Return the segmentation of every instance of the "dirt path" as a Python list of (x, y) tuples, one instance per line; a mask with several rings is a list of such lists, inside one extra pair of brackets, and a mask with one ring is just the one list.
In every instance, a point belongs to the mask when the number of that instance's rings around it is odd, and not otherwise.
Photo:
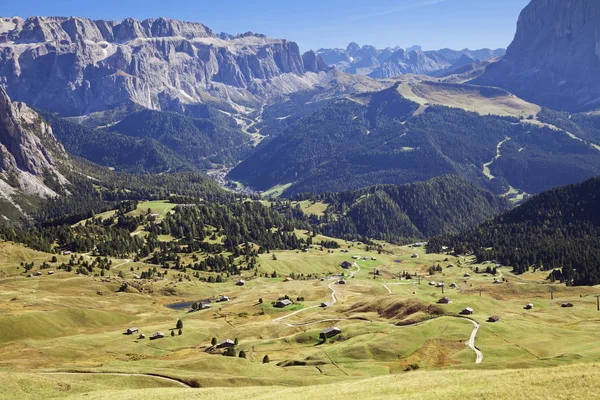
[(287, 315), (277, 318), (272, 320), (273, 323), (279, 322), (283, 320), (298, 314), (305, 311), (316, 308), (320, 307), (318, 306), (311, 306), (291, 313)]
[(128, 260), (124, 262), (112, 267), (112, 269), (115, 269), (122, 266), (127, 264), (131, 262), (131, 260)]
[(390, 293), (388, 294), (392, 294), (392, 292), (390, 288), (383, 282), (383, 281), (382, 279), (382, 284), (385, 289)]
[[(480, 327), (480, 324), (473, 320), (469, 318), (463, 317), (453, 317), (458, 318), (462, 320), (466, 320), (472, 323), (474, 327), (473, 331), (472, 331), (469, 339), (465, 344), (474, 351), (476, 355), (475, 363), (478, 364), (482, 363), (483, 359), (483, 353), (476, 347), (475, 342), (478, 331)], [(392, 326), (398, 328), (412, 327), (422, 325), (433, 321), (438, 318), (434, 318), (425, 321), (419, 322), (412, 324), (399, 326), (394, 324), (389, 324)]]
[(174, 378), (170, 378), (165, 376), (149, 374), (127, 373), (120, 373), (98, 372), (41, 372), (38, 374), (45, 375), (97, 375), (114, 376), (137, 377), (144, 377), (157, 379), (161, 380), (168, 381), (175, 383), (182, 387), (188, 388), (192, 388), (192, 387), (181, 381)]
[(354, 261), (354, 266), (357, 267), (357, 270), (353, 271), (349, 277), (350, 279), (354, 278), (355, 274), (356, 274), (361, 271), (361, 269), (359, 265), (355, 262)]
[(325, 319), (308, 322), (299, 323), (295, 324), (285, 323), (287, 326), (292, 327), (299, 327), (312, 325), (320, 323), (329, 322), (350, 321), (357, 321), (372, 322), (372, 321), (367, 319), (361, 318), (334, 318), (330, 319)]
[(482, 363), (483, 359), (483, 353), (475, 346), (475, 342), (476, 338), (480, 325), (475, 321), (471, 319), (466, 318), (462, 318), (468, 320), (474, 325), (474, 328), (468, 341), (467, 344), (476, 354), (476, 359), (475, 363), (478, 364)]
[(501, 147), (508, 141), (512, 139), (508, 137), (505, 138), (505, 139), (498, 143), (497, 148), (496, 156), (489, 162), (484, 164), (483, 173), (489, 180), (491, 180), (495, 178), (495, 176), (491, 174), (490, 168), (489, 167), (497, 160), (501, 157)]
[[(289, 314), (272, 320), (272, 322), (276, 323), (293, 316), (305, 311), (316, 308), (320, 307), (318, 306), (311, 306), (291, 313)], [(331, 283), (328, 287), (332, 292), (332, 304), (334, 304), (338, 301), (336, 296), (336, 292), (333, 286), (336, 283)], [(285, 323), (287, 324), (285, 325), (292, 326), (297, 326), (299, 325)]]
[[(272, 320), (272, 322), (276, 323), (305, 311), (316, 308), (321, 306), (311, 306), (291, 313), (281, 317)], [(332, 304), (336, 304), (338, 301), (335, 288), (332, 286), (337, 283), (332, 283), (327, 286), (333, 292), (331, 293), (332, 299)], [(360, 267), (355, 263), (353, 264), (358, 268), (350, 274), (350, 278), (353, 278), (355, 274), (361, 271)], [(301, 326), (299, 325), (286, 323), (287, 326)], [(341, 320), (343, 319), (338, 319)], [(316, 323), (318, 322), (313, 322)]]
[(332, 304), (336, 304), (338, 300), (337, 299), (336, 292), (333, 286), (336, 283), (331, 283), (333, 284), (328, 285), (328, 287), (332, 292)]

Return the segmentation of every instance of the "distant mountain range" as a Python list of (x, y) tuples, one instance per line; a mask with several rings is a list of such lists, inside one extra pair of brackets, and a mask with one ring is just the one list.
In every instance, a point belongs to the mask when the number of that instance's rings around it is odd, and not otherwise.
[(326, 64), (347, 73), (365, 75), (375, 78), (388, 78), (405, 74), (421, 74), (433, 76), (441, 76), (466, 65), (503, 56), (505, 53), (505, 49), (484, 49), (476, 50), (464, 49), (459, 51), (448, 49), (429, 51), (423, 51), (420, 46), (415, 46), (405, 49), (399, 47), (379, 49), (369, 45), (360, 46), (353, 42), (348, 45), (346, 49), (320, 49), (316, 51)]
[[(595, 8), (585, 0), (558, 3), (535, 0), (524, 10), (515, 40), (506, 57), (501, 49), (423, 51), (420, 47), (380, 49), (353, 43), (346, 48), (300, 53), (298, 45), (285, 39), (272, 39), (260, 34), (216, 34), (203, 24), (165, 19), (106, 21), (72, 17), (0, 18), (0, 84), (11, 98), (39, 112), (69, 154), (127, 173), (161, 173), (177, 171), (203, 171), (245, 184), (247, 190), (268, 191), (272, 189), (287, 196), (308, 192), (356, 190), (375, 184), (407, 184), (451, 173), (498, 194), (519, 199), (556, 186), (582, 181), (600, 173), (600, 140), (596, 114), (566, 114), (549, 110), (512, 94), (550, 105), (564, 96), (581, 94), (581, 104), (591, 104), (584, 90), (595, 91), (593, 77), (589, 75), (589, 88), (571, 91), (569, 72), (597, 68), (589, 43), (589, 28), (574, 29), (573, 36), (582, 39), (565, 48), (567, 15), (587, 24)], [(578, 65), (549, 62), (554, 42), (564, 54), (578, 56)], [(531, 65), (529, 79), (505, 66)], [(550, 70), (554, 71), (544, 88), (536, 89), (537, 82)], [(538, 60), (523, 49), (536, 49)], [(538, 17), (546, 9), (555, 10), (543, 18)], [(548, 36), (557, 26), (562, 27), (556, 36)], [(537, 24), (537, 29), (529, 29), (528, 21)]]

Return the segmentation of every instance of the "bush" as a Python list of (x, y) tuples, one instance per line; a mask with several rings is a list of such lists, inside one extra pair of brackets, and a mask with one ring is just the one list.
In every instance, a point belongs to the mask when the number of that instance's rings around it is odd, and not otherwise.
[(179, 319), (177, 322), (176, 327), (178, 329), (182, 329), (183, 327), (183, 321)]
[(415, 363), (408, 365), (405, 369), (405, 371), (409, 371), (416, 370), (420, 369), (420, 365), (416, 363)]
[(235, 357), (236, 355), (235, 349), (233, 347), (229, 347), (224, 351), (223, 355), (229, 357)]
[(270, 362), (269, 356), (267, 355), (265, 355), (263, 359), (263, 364), (266, 364)]

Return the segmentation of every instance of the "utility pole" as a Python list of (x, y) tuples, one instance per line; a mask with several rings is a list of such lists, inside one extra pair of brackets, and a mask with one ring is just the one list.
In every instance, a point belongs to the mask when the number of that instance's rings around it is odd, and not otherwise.
[(597, 310), (600, 311), (600, 295), (597, 295), (595, 296), (597, 300)]
[(552, 291), (550, 292), (551, 296), (551, 300), (555, 299), (554, 298), (554, 294), (553, 296), (554, 292)]
[(479, 289), (480, 297), (482, 297), (482, 289)]

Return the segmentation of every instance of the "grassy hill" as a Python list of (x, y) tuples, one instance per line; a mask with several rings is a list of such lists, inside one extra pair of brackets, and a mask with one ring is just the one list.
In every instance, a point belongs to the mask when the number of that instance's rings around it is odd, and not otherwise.
[[(1, 390), (8, 396), (26, 399), (44, 398), (75, 398), (84, 394), (87, 398), (101, 400), (117, 397), (123, 399), (228, 399), (232, 397), (249, 397), (260, 400), (320, 398), (373, 399), (428, 399), (455, 400), (469, 398), (507, 400), (542, 400), (550, 398), (579, 400), (588, 399), (590, 394), (600, 390), (598, 365), (582, 365), (574, 367), (568, 366), (545, 369), (538, 369), (495, 371), (463, 371), (412, 372), (409, 379), (403, 379), (399, 376), (393, 376), (298, 388), (281, 387), (263, 388), (218, 388), (188, 389), (155, 387), (169, 384), (147, 378), (87, 376), (62, 376), (3, 373), (5, 384)], [(35, 389), (26, 392), (23, 387), (33, 386), (35, 380)], [(140, 385), (153, 385), (155, 388), (136, 388)]]
[[(365, 244), (338, 241), (349, 253), (322, 251), (313, 247), (307, 253), (282, 250), (259, 256), (258, 277), (250, 270), (219, 284), (185, 279), (186, 273), (172, 271), (163, 279), (137, 279), (133, 276), (150, 265), (142, 263), (116, 264), (106, 276), (77, 276), (64, 271), (32, 278), (10, 268), (0, 280), (4, 289), (0, 296), (5, 326), (11, 326), (0, 339), (1, 377), (5, 383), (0, 390), (1, 398), (121, 398), (226, 398), (249, 395), (259, 398), (293, 398), (341, 396), (352, 398), (430, 398), (432, 393), (441, 398), (525, 398), (546, 398), (550, 395), (584, 399), (589, 390), (596, 390), (596, 364), (600, 357), (596, 326), (598, 321), (593, 288), (571, 288), (543, 281), (544, 274), (530, 272), (520, 278), (511, 274), (509, 268), (499, 268), (497, 276), (503, 283), (493, 284), (493, 276), (475, 272), (476, 262), (443, 254), (426, 254), (423, 248), (400, 247), (382, 243), (383, 252), (367, 250)], [(483, 354), (483, 364), (475, 364), (475, 353), (465, 345), (473, 330), (472, 322), (457, 315), (461, 309), (468, 306), (476, 309), (472, 319), (480, 324), (475, 343)], [(210, 309), (193, 313), (165, 306), (209, 298), (227, 294), (229, 302), (212, 304)], [(236, 353), (244, 349), (247, 358), (225, 357), (210, 347), (211, 339), (239, 338)], [(33, 256), (13, 244), (0, 248), (0, 256), (16, 264)], [(166, 332), (166, 338), (152, 341), (122, 334), (133, 325), (147, 336), (156, 331)], [(341, 328), (342, 334), (322, 344), (318, 333), (332, 324)], [(428, 285), (431, 280), (446, 282), (446, 293), (453, 301), (447, 305), (435, 304), (442, 295), (440, 288)], [(288, 309), (273, 309), (271, 302), (286, 294), (297, 304)], [(341, 270), (339, 263), (355, 255), (362, 256), (349, 271)], [(119, 292), (122, 282), (135, 283), (142, 291)], [(183, 321), (183, 335), (169, 336), (178, 318)], [(325, 309), (318, 307), (322, 301), (331, 301), (332, 286), (336, 293), (337, 303)], [(429, 265), (445, 266), (433, 276), (427, 276)], [(347, 285), (335, 285), (338, 275), (346, 274)], [(495, 324), (486, 321), (489, 315), (501, 315), (501, 321)], [(574, 309), (561, 309), (561, 301), (573, 301)], [(247, 279), (244, 288), (234, 284), (240, 277)], [(277, 278), (263, 277), (263, 272), (277, 272)], [(526, 302), (534, 302), (534, 310), (523, 310)], [(412, 279), (398, 279), (405, 271), (412, 275)], [(515, 395), (514, 385), (528, 390)], [(181, 388), (181, 382), (203, 389)], [(284, 277), (293, 273), (296, 279), (287, 282)], [(268, 355), (271, 362), (263, 365), (263, 356)], [(449, 288), (449, 282), (457, 282), (457, 289)], [(577, 384), (565, 385), (572, 378)]]

